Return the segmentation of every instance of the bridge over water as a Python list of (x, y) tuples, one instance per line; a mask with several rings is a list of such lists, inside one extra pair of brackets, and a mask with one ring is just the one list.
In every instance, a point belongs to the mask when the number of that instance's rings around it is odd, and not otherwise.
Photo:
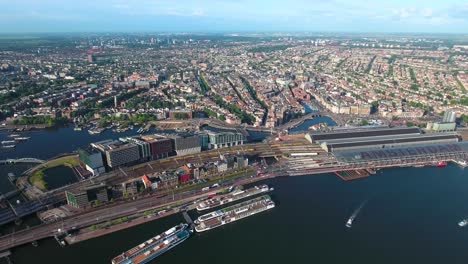
[(320, 112), (314, 112), (305, 115), (297, 119), (294, 119), (280, 126), (276, 127), (276, 129), (279, 129), (284, 130), (293, 128), (297, 126), (298, 126), (304, 122), (309, 119), (312, 119), (316, 117), (320, 117), (322, 116)]

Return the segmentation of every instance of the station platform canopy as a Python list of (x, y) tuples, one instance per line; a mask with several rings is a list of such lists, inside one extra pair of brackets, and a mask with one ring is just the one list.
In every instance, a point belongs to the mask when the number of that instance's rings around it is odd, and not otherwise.
[(451, 154), (463, 154), (468, 157), (468, 142), (455, 142), (457, 143), (443, 144), (431, 144), (406, 147), (385, 148), (379, 149), (373, 149), (367, 150), (363, 149), (352, 151), (335, 152), (333, 154), (339, 162), (351, 163), (379, 161), (393, 159), (398, 159), (433, 156), (441, 156)]

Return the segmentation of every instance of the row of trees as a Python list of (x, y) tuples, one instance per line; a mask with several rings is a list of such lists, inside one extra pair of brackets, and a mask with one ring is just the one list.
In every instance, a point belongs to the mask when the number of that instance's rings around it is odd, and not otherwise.
[(61, 117), (55, 118), (48, 116), (25, 116), (18, 119), (14, 120), (13, 124), (18, 125), (27, 125), (44, 124), (49, 126), (53, 126), (57, 125), (64, 124), (68, 121), (65, 117)]
[[(223, 108), (228, 110), (231, 113), (235, 115), (240, 119), (242, 123), (252, 124), (255, 122), (255, 118), (251, 115), (243, 111), (237, 106), (233, 104), (227, 102), (223, 100), (221, 96), (217, 95), (218, 94), (211, 93), (210, 96), (213, 101), (219, 106)], [(199, 75), (199, 81), (201, 89), (203, 94), (208, 94), (208, 92), (212, 90), (206, 81), (203, 75)], [(210, 117), (210, 113), (206, 113), (209, 115)]]
[(109, 116), (111, 115), (102, 116), (99, 121), (99, 125), (100, 127), (104, 127), (109, 125), (115, 122), (116, 123), (120, 123), (124, 127), (128, 126), (132, 123), (138, 123), (142, 124), (147, 122), (154, 121), (156, 120), (156, 116), (152, 114), (144, 113), (140, 114), (136, 114), (130, 117), (126, 115), (116, 116)]

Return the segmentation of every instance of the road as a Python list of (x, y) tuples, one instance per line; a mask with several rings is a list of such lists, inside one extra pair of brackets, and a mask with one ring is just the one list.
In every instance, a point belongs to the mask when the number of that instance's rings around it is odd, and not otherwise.
[(127, 216), (148, 210), (167, 206), (175, 202), (186, 203), (207, 196), (211, 193), (222, 190), (226, 186), (230, 185), (234, 183), (239, 184), (244, 184), (266, 179), (270, 177), (254, 177), (252, 178), (247, 176), (238, 181), (232, 179), (223, 182), (220, 187), (204, 191), (197, 189), (181, 193), (169, 194), (163, 197), (158, 197), (160, 194), (149, 195), (135, 200), (118, 202), (104, 207), (100, 207), (90, 210), (65, 218), (55, 223), (45, 224), (0, 237), (0, 252), (4, 251), (17, 246), (60, 234), (58, 230), (70, 230), (74, 228), (78, 229), (122, 217)]

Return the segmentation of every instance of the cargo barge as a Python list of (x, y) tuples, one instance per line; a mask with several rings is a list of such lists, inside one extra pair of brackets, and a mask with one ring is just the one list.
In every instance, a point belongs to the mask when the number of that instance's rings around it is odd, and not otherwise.
[(180, 224), (164, 232), (125, 252), (112, 259), (112, 264), (143, 264), (148, 263), (152, 260), (176, 246), (186, 240), (190, 236), (191, 232), (189, 229), (188, 224)]
[(271, 199), (269, 195), (264, 195), (264, 196), (247, 201), (222, 209), (200, 216), (195, 222), (196, 226), (195, 229), (197, 232), (201, 232), (209, 230), (250, 216), (273, 208), (275, 207), (275, 203)]
[(273, 188), (269, 188), (268, 185), (263, 185), (259, 186), (255, 186), (251, 188), (244, 190), (235, 190), (231, 193), (216, 197), (211, 198), (204, 201), (199, 202), (196, 207), (199, 212), (217, 207), (226, 204), (239, 200), (252, 196), (262, 193), (268, 192), (273, 190)]

